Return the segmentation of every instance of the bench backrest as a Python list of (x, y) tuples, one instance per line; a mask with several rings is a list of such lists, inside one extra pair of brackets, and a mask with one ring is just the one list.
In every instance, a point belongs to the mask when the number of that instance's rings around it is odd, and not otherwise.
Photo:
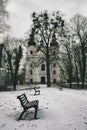
[(23, 94), (18, 96), (17, 99), (19, 99), (21, 104), (24, 109), (26, 105), (28, 102), (29, 104), (29, 102), (25, 94), (26, 93)]

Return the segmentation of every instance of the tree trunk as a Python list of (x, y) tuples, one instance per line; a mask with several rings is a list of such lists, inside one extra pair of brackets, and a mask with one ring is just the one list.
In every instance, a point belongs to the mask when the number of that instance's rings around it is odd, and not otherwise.
[(82, 65), (83, 69), (82, 76), (82, 90), (84, 87), (85, 80), (86, 68), (86, 60), (84, 46), (82, 49)]
[(46, 59), (47, 71), (47, 87), (51, 87), (50, 80), (50, 61), (49, 52), (48, 43), (47, 46), (46, 51), (47, 51), (46, 55)]
[[(72, 87), (72, 74), (70, 73), (69, 77), (70, 76), (69, 80), (70, 86), (71, 89)], [(71, 71), (70, 70), (70, 72), (71, 72)]]
[(0, 67), (2, 67), (2, 56), (3, 44), (1, 44), (0, 47)]
[(69, 74), (69, 78), (70, 88), (72, 88), (72, 65), (71, 58), (69, 58), (70, 62)]
[(13, 86), (13, 90), (16, 91), (16, 84), (14, 82)]
[(47, 87), (51, 87), (50, 80), (50, 65), (48, 60), (47, 62)]
[(18, 79), (18, 73), (16, 71), (15, 73), (14, 76), (15, 74), (14, 79), (14, 91), (16, 91), (16, 87)]
[(74, 60), (75, 62), (76, 74), (77, 86), (79, 89), (79, 82), (78, 71), (78, 67), (77, 66), (75, 58)]
[(77, 63), (79, 63), (80, 75), (80, 81), (82, 81), (82, 71), (83, 73), (82, 63), (79, 55), (79, 62)]
[(11, 71), (12, 80), (13, 86), (13, 90), (16, 91), (16, 84), (17, 86), (15, 78), (13, 71)]

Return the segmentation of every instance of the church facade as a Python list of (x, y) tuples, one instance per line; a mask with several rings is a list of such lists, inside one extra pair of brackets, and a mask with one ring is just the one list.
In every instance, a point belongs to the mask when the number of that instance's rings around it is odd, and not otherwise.
[[(41, 84), (45, 84), (47, 81), (47, 73), (46, 69), (47, 71), (46, 62), (46, 61), (42, 59), (44, 59), (44, 55), (41, 51), (37, 51), (37, 47), (32, 45), (27, 47), (26, 60), (26, 65), (25, 78), (25, 82), (28, 83), (32, 83), (30, 84), (36, 83), (37, 85), (37, 83)], [(53, 61), (50, 65), (50, 77), (51, 83), (55, 84), (60, 81), (59, 72), (59, 68), (57, 62)], [(55, 49), (54, 52), (55, 54)]]

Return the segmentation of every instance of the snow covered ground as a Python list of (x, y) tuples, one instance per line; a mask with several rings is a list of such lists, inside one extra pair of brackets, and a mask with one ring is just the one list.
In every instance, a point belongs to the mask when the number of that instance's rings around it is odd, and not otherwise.
[[(15, 91), (4, 92), (0, 92), (0, 130), (87, 130), (87, 90), (76, 90), (64, 88), (63, 91), (59, 91), (58, 88), (46, 88), (43, 87), (40, 89), (41, 93), (40, 95), (34, 96), (34, 91), (27, 90)], [(39, 100), (39, 107), (37, 115), (38, 119), (36, 120), (33, 119), (34, 115), (34, 109), (31, 109), (23, 116), (24, 120), (17, 121), (18, 118), (22, 110), (22, 108), (18, 99), (17, 98), (18, 94), (19, 95), (23, 93), (26, 93), (28, 100), (32, 100), (37, 99)]]

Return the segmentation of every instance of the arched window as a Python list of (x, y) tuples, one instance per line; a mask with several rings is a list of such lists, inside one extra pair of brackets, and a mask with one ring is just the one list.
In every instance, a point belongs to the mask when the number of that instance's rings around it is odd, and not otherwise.
[(56, 79), (53, 79), (53, 83), (56, 83)]
[(33, 83), (33, 79), (30, 79), (30, 83)]
[(43, 63), (41, 66), (41, 71), (45, 71), (45, 65)]
[(33, 51), (31, 49), (30, 54), (33, 54)]
[(31, 62), (30, 67), (32, 67), (32, 63)]
[(53, 53), (54, 56), (56, 54), (54, 50)]
[(31, 76), (33, 73), (33, 71), (31, 69), (30, 72)]
[(56, 67), (56, 65), (57, 64), (53, 63), (53, 67)]
[(53, 74), (56, 75), (56, 71), (54, 69)]

